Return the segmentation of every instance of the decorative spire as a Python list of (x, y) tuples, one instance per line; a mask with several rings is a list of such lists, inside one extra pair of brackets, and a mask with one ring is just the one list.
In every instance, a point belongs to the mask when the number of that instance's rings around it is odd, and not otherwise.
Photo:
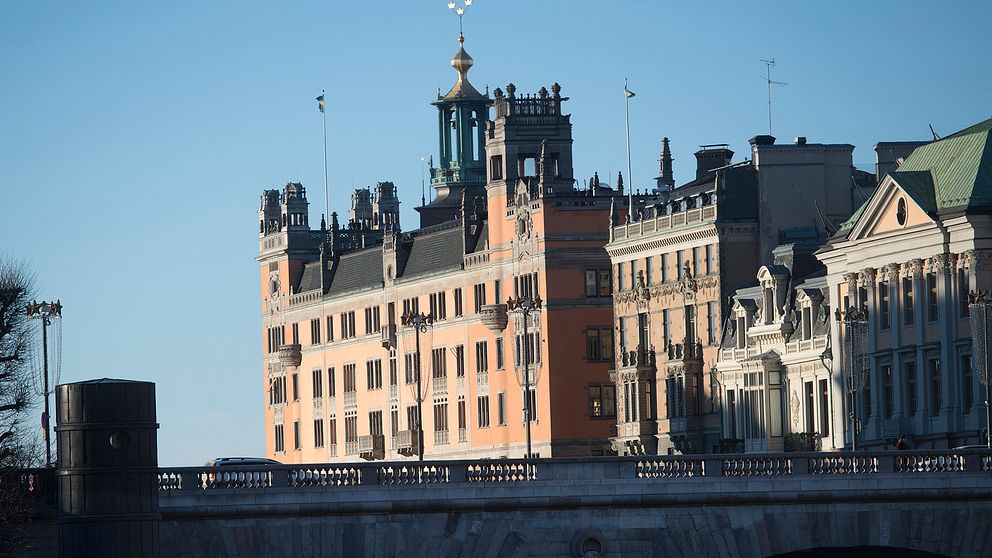
[(672, 159), (668, 137), (664, 137), (662, 141), (662, 149), (660, 161), (660, 172), (657, 179), (658, 189), (670, 191), (674, 188), (675, 182), (673, 176)]
[(619, 193), (623, 193), (624, 186), (623, 181), (622, 171), (618, 171), (617, 185), (617, 189)]

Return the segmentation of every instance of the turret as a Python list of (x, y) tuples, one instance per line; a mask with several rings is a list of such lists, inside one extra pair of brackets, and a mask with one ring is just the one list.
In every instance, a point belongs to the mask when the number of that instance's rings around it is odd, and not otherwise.
[(672, 159), (668, 137), (664, 137), (662, 141), (662, 149), (659, 161), (659, 176), (656, 178), (657, 190), (661, 192), (667, 192), (674, 189), (675, 183), (673, 175)]

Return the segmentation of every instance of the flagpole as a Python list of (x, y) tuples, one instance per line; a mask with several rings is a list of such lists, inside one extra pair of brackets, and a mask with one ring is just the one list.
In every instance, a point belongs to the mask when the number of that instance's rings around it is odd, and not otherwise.
[(625, 77), (625, 89), (624, 87), (625, 107), (626, 141), (628, 174), (627, 180), (628, 186), (628, 222), (633, 222), (633, 202), (632, 198), (633, 182), (631, 172), (630, 135), (629, 137), (629, 99), (627, 79)]
[[(324, 182), (324, 219), (328, 227), (330, 226), (330, 216), (328, 212), (328, 189), (327, 166), (327, 153), (326, 130), (326, 112), (322, 103), (321, 107), (323, 140), (323, 160)], [(323, 89), (321, 97), (323, 99), (325, 93)]]

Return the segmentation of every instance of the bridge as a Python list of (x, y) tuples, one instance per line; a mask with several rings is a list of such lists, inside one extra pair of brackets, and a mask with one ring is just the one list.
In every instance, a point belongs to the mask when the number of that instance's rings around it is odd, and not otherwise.
[(0, 486), (18, 481), (36, 500), (34, 536), (22, 546), (21, 556), (179, 557), (478, 556), (498, 558), (628, 556), (782, 558), (825, 556), (982, 557), (992, 555), (992, 449), (604, 457), (560, 459), (342, 463), (245, 467), (158, 467), (152, 383), (100, 380), (59, 386), (58, 469), (0, 475)]
[(526, 556), (581, 556), (590, 551), (606, 556), (727, 557), (785, 556), (804, 551), (847, 547), (851, 555), (879, 556), (887, 548), (899, 555), (966, 557), (988, 556), (992, 543), (992, 453), (972, 451), (762, 454), (616, 458), (332, 464), (252, 468), (220, 471), (200, 467), (159, 470), (162, 556)]

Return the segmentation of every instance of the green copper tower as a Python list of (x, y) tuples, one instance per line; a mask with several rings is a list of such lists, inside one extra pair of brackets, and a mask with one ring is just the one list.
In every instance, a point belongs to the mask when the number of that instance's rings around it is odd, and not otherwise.
[(485, 129), (492, 101), (487, 94), (482, 94), (469, 82), (467, 74), (474, 62), (464, 48), (464, 36), (459, 35), (459, 49), (450, 63), (458, 75), (456, 82), (444, 97), (440, 95), (432, 104), (437, 108), (439, 120), (439, 165), (431, 168), (431, 183), (436, 192), (436, 197), (428, 205), (417, 208), (421, 216), (421, 226), (425, 227), (454, 219), (460, 211), (463, 195), (471, 205), (477, 197), (485, 199), (486, 170), (485, 165)]

